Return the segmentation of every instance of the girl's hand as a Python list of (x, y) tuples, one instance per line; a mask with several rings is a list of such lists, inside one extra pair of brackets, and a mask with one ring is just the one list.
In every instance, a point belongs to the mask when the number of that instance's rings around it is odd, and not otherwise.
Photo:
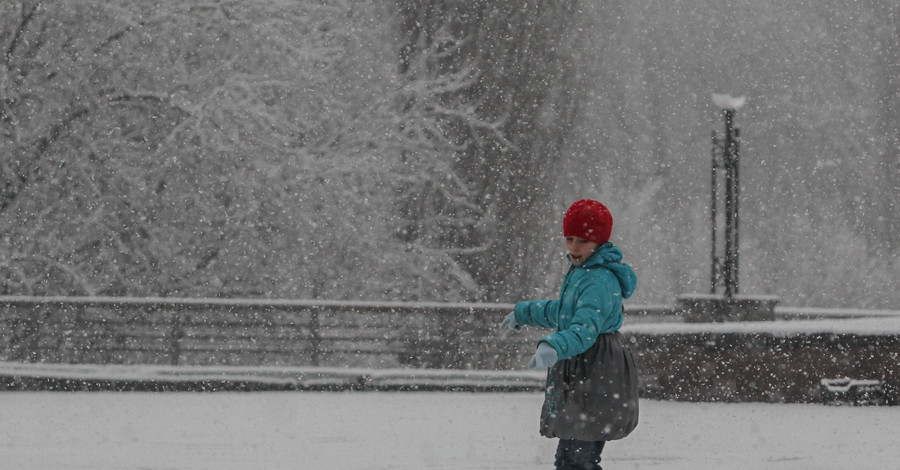
[(538, 345), (537, 350), (528, 365), (529, 368), (538, 369), (545, 369), (554, 365), (558, 359), (558, 354), (554, 347), (553, 347), (548, 343), (542, 341)]
[(504, 319), (501, 323), (500, 326), (501, 329), (507, 329), (515, 331), (519, 331), (521, 329), (521, 325), (517, 321), (515, 317), (515, 313), (511, 311)]

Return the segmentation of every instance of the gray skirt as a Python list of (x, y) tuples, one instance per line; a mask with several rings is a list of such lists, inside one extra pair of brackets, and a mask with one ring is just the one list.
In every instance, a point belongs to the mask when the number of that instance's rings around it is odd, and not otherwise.
[(638, 371), (632, 354), (619, 331), (600, 335), (594, 345), (582, 354), (556, 363), (548, 372), (546, 395), (541, 415), (541, 435), (548, 437), (592, 441), (604, 441), (622, 439), (632, 432), (637, 425), (639, 412), (638, 393)]

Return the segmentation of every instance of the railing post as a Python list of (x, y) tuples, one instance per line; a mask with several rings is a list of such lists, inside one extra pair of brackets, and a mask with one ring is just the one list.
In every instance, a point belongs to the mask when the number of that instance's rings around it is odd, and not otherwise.
[(313, 306), (310, 310), (310, 320), (309, 324), (310, 330), (310, 341), (312, 348), (311, 360), (314, 366), (322, 366), (323, 362), (323, 357), (321, 351), (322, 340), (321, 337), (321, 327), (319, 319), (319, 309)]
[(169, 337), (169, 365), (179, 365), (182, 352), (181, 349), (181, 341), (184, 336), (184, 332), (180, 312), (176, 311), (172, 313), (171, 327)]

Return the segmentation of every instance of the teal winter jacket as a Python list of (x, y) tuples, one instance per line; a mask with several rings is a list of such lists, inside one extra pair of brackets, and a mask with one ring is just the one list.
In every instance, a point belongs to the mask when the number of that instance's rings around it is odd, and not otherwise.
[(629, 265), (622, 262), (622, 251), (608, 242), (599, 247), (597, 251), (580, 266), (572, 264), (563, 281), (558, 300), (539, 300), (516, 303), (514, 310), (516, 320), (519, 324), (550, 328), (555, 328), (555, 332), (541, 339), (555, 348), (561, 361), (587, 351), (595, 342), (600, 334), (615, 332), (623, 325), (623, 299), (632, 296), (637, 284), (636, 275)]

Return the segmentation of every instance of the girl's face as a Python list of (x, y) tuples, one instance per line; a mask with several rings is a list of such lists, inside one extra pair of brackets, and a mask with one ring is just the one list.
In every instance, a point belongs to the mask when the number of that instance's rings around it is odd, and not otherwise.
[(565, 242), (566, 248), (573, 264), (580, 267), (589, 258), (600, 245), (598, 243), (590, 241), (577, 237), (566, 237)]

